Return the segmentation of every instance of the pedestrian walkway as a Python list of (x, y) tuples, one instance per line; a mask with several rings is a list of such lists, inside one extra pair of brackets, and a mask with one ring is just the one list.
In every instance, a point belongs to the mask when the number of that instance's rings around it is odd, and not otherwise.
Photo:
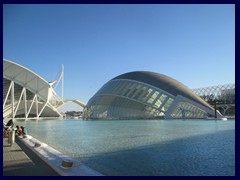
[(28, 148), (17, 138), (16, 137), (16, 142), (11, 145), (8, 143), (8, 139), (7, 138), (3, 138), (3, 175), (6, 176), (59, 176), (59, 174), (57, 173), (40, 158), (35, 154)]

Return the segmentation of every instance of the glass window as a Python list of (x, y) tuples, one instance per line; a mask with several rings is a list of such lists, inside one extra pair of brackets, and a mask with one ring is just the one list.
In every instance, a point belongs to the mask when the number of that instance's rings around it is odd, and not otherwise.
[(147, 106), (146, 105), (144, 111), (148, 113), (150, 113), (152, 109), (151, 107)]
[(141, 98), (140, 100), (143, 102), (145, 102), (145, 101), (149, 95), (150, 95), (153, 90), (154, 89), (149, 88), (144, 94)]
[(143, 85), (144, 86), (140, 89), (138, 97), (136, 97), (137, 100), (141, 100), (142, 97), (145, 93), (145, 89), (146, 91), (147, 87)]
[(159, 97), (161, 98), (158, 98), (154, 105), (154, 107), (159, 108), (167, 97), (167, 95), (163, 94)]
[(164, 117), (166, 115), (162, 112), (159, 112), (159, 110), (157, 115), (161, 117)]
[(113, 85), (111, 89), (111, 92), (115, 94), (115, 90), (116, 92), (118, 85), (121, 83), (118, 81), (114, 81)]
[(182, 118), (186, 117), (187, 118), (205, 118), (207, 114), (202, 110), (193, 105), (186, 102), (181, 102), (174, 111), (171, 115), (173, 117)]
[(169, 107), (172, 103), (174, 99), (170, 98), (169, 98), (162, 108), (161, 110), (165, 112), (166, 111), (167, 111)]
[(127, 82), (121, 81), (121, 83), (117, 91), (116, 90), (117, 94), (121, 95), (128, 84)]
[(136, 91), (137, 84), (134, 84), (134, 86), (132, 86), (130, 93), (129, 91), (128, 97), (130, 97), (131, 98)]
[(127, 96), (127, 98), (132, 91), (136, 85), (137, 84), (133, 83), (132, 84), (124, 95), (125, 96)]
[(154, 115), (157, 110), (154, 108), (153, 107), (150, 113), (150, 114)]
[(132, 85), (128, 82), (126, 82), (126, 84), (122, 91), (121, 90), (120, 95), (124, 95), (127, 91), (128, 90), (130, 85)]
[(118, 82), (115, 86), (113, 90), (113, 94), (118, 94), (119, 90), (121, 90), (121, 88), (120, 88), (122, 85), (122, 81), (118, 81)]
[(111, 91), (114, 95), (115, 94), (117, 89), (118, 89), (119, 85), (120, 85), (120, 81), (115, 81), (115, 83), (114, 83), (112, 88)]
[(148, 99), (147, 103), (152, 104), (154, 100), (155, 100), (159, 93), (158, 91), (155, 91), (152, 96)]
[(130, 82), (125, 82), (126, 84), (123, 89), (121, 93), (120, 91), (120, 95), (126, 96), (125, 95), (129, 92), (129, 86), (130, 88), (131, 84)]
[(135, 95), (137, 94), (139, 89), (141, 85), (137, 85), (134, 90), (133, 90), (129, 96), (130, 98), (134, 98), (135, 100)]
[(139, 97), (143, 92), (143, 85), (138, 85), (138, 89), (133, 98), (137, 100)]

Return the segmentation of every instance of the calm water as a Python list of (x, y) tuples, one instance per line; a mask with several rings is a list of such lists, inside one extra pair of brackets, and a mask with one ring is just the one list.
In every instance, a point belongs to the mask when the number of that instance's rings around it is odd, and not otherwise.
[(105, 175), (128, 175), (147, 176), (151, 175), (162, 176), (179, 176), (183, 175), (206, 176), (210, 175), (223, 176), (235, 175), (235, 120), (222, 121), (208, 120), (133, 120), (84, 121), (73, 119), (65, 120), (29, 120), (25, 121), (19, 120), (15, 120), (15, 125), (24, 125), (27, 129), (29, 134), (41, 141), (46, 143), (61, 152), (79, 160), (94, 169)]

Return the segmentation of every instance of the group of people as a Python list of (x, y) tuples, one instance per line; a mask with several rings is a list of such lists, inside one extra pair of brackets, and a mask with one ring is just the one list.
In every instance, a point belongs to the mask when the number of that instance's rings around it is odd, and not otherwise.
[(16, 134), (20, 136), (26, 135), (27, 133), (26, 128), (22, 126), (19, 127), (17, 124), (16, 128), (17, 128), (15, 131)]
[(11, 131), (15, 130), (15, 133), (20, 136), (26, 135), (27, 133), (27, 131), (25, 127), (17, 125), (15, 129), (14, 126), (14, 124), (12, 119), (10, 119), (7, 123), (3, 123), (3, 137), (8, 137), (8, 132)]

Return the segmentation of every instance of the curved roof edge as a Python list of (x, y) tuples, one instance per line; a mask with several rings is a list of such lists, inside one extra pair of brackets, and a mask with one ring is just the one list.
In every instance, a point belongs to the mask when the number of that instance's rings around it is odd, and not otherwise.
[(49, 82), (47, 80), (40, 76), (36, 73), (29, 69), (19, 64), (9, 60), (6, 59), (2, 59), (5, 61), (20, 67), (24, 69), (33, 74), (43, 81), (45, 82), (50, 86)]
[(26, 70), (36, 76), (40, 79), (46, 83), (50, 86), (49, 82), (42, 77), (37, 74), (31, 70), (19, 64), (9, 60), (5, 59), (2, 59), (5, 61), (9, 63), (13, 64)]
[(135, 71), (131, 72), (125, 73), (124, 74), (117, 76), (110, 80), (122, 79), (126, 79), (139, 81), (156, 87), (172, 94), (175, 96), (179, 94), (190, 99), (203, 105), (213, 110), (213, 108), (207, 103), (198, 96), (190, 89), (186, 86), (178, 81), (168, 76), (158, 73), (147, 71)]
[(34, 72), (27, 68), (23, 66), (9, 60), (3, 59), (3, 78), (7, 79), (12, 81), (13, 80), (18, 84), (21, 86), (25, 87), (30, 91), (35, 94), (38, 94), (42, 99), (46, 100), (50, 98), (49, 89), (51, 89), (51, 84), (43, 78)]

